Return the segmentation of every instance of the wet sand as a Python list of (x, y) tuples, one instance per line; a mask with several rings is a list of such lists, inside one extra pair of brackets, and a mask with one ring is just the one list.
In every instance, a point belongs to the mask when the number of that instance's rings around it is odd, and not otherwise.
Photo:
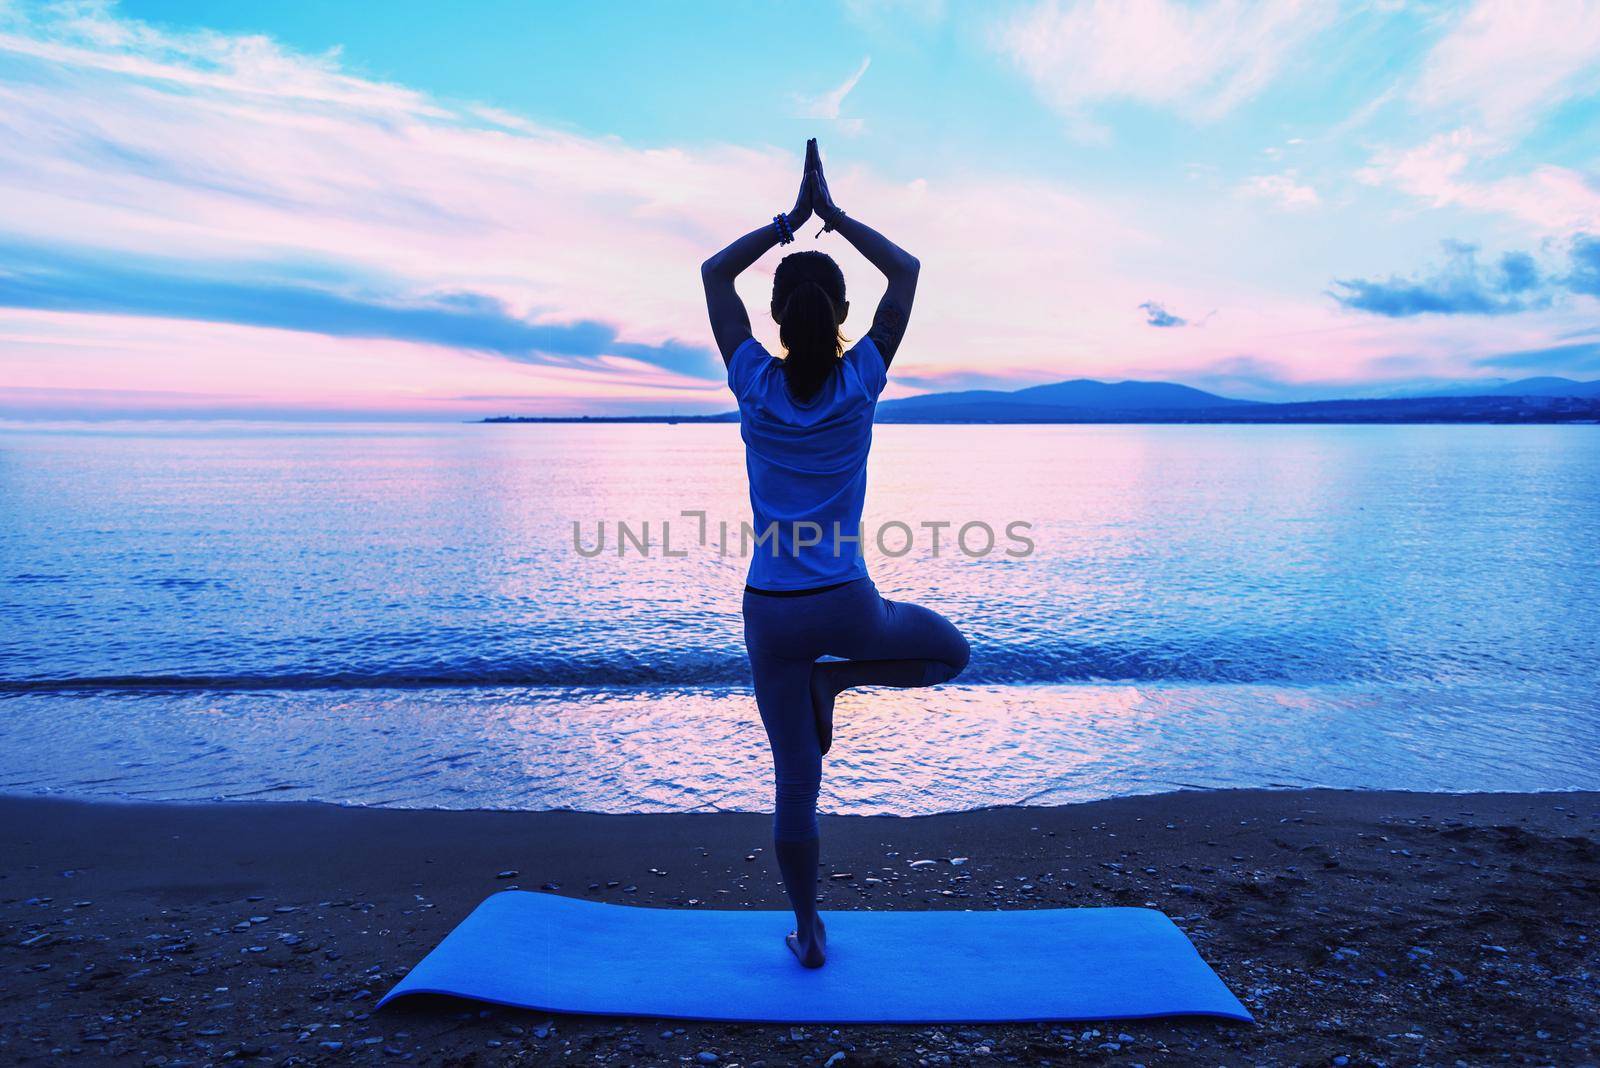
[(122, 1064), (301, 1063), (858, 1065), (885, 1064), (1592, 1064), (1600, 1062), (1600, 793), (1454, 795), (1323, 791), (1227, 791), (1166, 794), (1053, 808), (999, 809), (918, 818), (823, 817), (825, 867), (817, 889), (825, 908), (966, 909), (1141, 905), (1165, 910), (1258, 1018), (1256, 1027), (1205, 1020), (1006, 1025), (800, 1027), (555, 1016), (437, 998), (407, 999), (374, 1013), (375, 1000), (484, 896), (512, 887), (655, 907), (778, 908), (785, 901), (769, 856), (767, 818), (749, 814), (631, 815), (374, 810), (300, 804), (132, 805), (0, 797), (0, 1064), (73, 1058)]

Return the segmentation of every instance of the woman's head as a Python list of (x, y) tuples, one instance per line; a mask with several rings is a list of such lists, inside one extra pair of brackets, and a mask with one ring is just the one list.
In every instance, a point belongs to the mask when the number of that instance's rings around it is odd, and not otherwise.
[(783, 258), (775, 272), (771, 308), (774, 320), (780, 325), (780, 340), (786, 353), (782, 364), (790, 390), (803, 401), (812, 398), (835, 370), (844, 342), (838, 330), (848, 313), (843, 274), (833, 258), (819, 251), (802, 251)]

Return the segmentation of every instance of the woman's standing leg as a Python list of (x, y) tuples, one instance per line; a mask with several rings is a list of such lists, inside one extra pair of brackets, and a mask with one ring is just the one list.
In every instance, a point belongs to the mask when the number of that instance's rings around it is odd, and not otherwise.
[(773, 836), (775, 856), (797, 924), (788, 941), (799, 960), (808, 967), (820, 967), (825, 961), (825, 931), (815, 904), (820, 842), (816, 813), (821, 774), (821, 754), (814, 723), (809, 684), (813, 661), (775, 655), (768, 646), (776, 636), (769, 613), (780, 611), (776, 606), (761, 604), (745, 608), (746, 642), (752, 668), (756, 700), (773, 755), (775, 791)]
[(841, 627), (826, 652), (849, 659), (815, 664), (810, 679), (811, 700), (820, 752), (826, 754), (832, 743), (834, 702), (838, 694), (851, 687), (874, 686), (909, 688), (936, 685), (954, 679), (968, 664), (971, 648), (962, 633), (943, 615), (921, 606), (883, 599), (869, 585), (870, 598), (852, 614), (852, 626)]

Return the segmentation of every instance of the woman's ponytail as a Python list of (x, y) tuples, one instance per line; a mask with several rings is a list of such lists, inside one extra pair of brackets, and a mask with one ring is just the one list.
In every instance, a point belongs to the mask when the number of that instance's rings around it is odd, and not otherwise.
[(800, 400), (807, 401), (814, 397), (836, 369), (842, 349), (842, 339), (838, 330), (838, 309), (836, 303), (816, 280), (806, 278), (792, 288), (780, 311), (780, 339), (786, 352), (782, 365), (790, 391)]

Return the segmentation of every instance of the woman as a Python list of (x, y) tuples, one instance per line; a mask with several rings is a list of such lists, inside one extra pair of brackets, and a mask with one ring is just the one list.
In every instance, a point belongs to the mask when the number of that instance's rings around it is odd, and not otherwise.
[[(953, 679), (968, 664), (969, 645), (952, 623), (928, 609), (881, 599), (860, 555), (860, 527), (874, 410), (908, 321), (919, 274), (919, 261), (833, 204), (814, 139), (808, 142), (805, 172), (793, 210), (733, 242), (702, 265), (710, 322), (739, 405), (756, 539), (743, 600), (745, 635), (758, 707), (771, 745), (775, 780), (774, 844), (778, 865), (797, 923), (785, 941), (802, 964), (815, 969), (826, 961), (825, 931), (815, 903), (819, 845), (816, 811), (822, 760), (832, 744), (834, 699), (845, 689), (862, 686), (925, 687)], [(793, 252), (775, 270), (771, 307), (785, 355), (775, 359), (752, 336), (749, 318), (735, 288), (735, 278), (776, 244), (787, 244), (814, 212), (887, 277), (887, 287), (868, 334), (846, 352), (838, 329), (849, 313), (842, 272), (826, 253)], [(845, 658), (818, 664), (821, 655)]]

